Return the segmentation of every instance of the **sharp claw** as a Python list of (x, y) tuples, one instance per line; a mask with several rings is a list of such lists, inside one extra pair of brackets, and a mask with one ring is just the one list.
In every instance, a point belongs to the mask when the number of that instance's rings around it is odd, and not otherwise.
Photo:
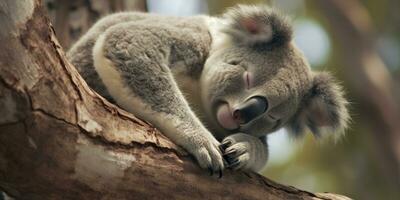
[(224, 156), (224, 160), (225, 158), (228, 164), (226, 165), (228, 165), (234, 162), (237, 158), (236, 157)]
[(229, 151), (224, 153), (223, 156), (228, 156), (232, 154), (234, 154), (238, 151), (236, 149), (232, 149)]
[(230, 165), (228, 164), (230, 163), (227, 158), (223, 157), (223, 162), (224, 166)]
[(219, 147), (222, 152), (225, 151), (226, 148), (232, 144), (232, 141), (228, 140), (224, 142), (220, 145), (219, 146)]
[(214, 173), (212, 168), (210, 167), (208, 167), (209, 175), (212, 176), (213, 176), (213, 172)]
[(235, 163), (231, 165), (230, 164), (229, 168), (233, 169), (237, 170), (236, 169), (239, 165), (239, 163)]
[(233, 168), (237, 167), (240, 163), (241, 162), (237, 159), (235, 159), (231, 164), (226, 167), (231, 168)]
[(222, 171), (223, 170), (219, 169), (219, 178), (218, 176), (219, 179), (222, 178), (222, 174), (223, 176), (222, 172)]

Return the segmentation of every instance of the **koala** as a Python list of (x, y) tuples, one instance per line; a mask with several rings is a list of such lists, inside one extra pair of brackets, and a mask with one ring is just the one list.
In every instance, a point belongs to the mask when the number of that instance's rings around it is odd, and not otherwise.
[(318, 136), (331, 132), (336, 135), (346, 128), (349, 116), (343, 90), (329, 73), (312, 71), (304, 56), (292, 40), (292, 26), (286, 17), (270, 7), (262, 6), (239, 5), (229, 9), (220, 17), (204, 16), (177, 17), (135, 12), (125, 12), (109, 15), (100, 20), (68, 50), (67, 56), (89, 85), (102, 96), (137, 116), (153, 124), (175, 143), (181, 146), (194, 156), (200, 166), (220, 175), (223, 169), (260, 171), (266, 163), (268, 155), (266, 135), (284, 127), (295, 136), (299, 136), (309, 131)]

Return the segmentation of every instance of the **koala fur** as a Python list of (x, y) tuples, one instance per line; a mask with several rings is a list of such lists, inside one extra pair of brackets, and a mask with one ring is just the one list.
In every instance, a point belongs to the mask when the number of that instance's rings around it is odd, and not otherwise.
[(267, 152), (266, 135), (283, 127), (287, 128), (295, 135), (300, 135), (308, 130), (317, 135), (325, 134), (322, 131), (340, 132), (346, 127), (349, 117), (341, 87), (336, 83), (331, 75), (312, 71), (300, 50), (292, 43), (292, 28), (287, 18), (273, 9), (263, 6), (250, 6), (240, 5), (230, 9), (221, 17), (200, 16), (188, 17), (177, 17), (131, 12), (113, 14), (98, 21), (69, 51), (67, 55), (89, 85), (101, 95), (139, 117), (152, 123), (174, 142), (183, 147), (195, 157), (201, 167), (207, 168), (212, 172), (220, 172), (226, 167), (237, 169), (259, 171), (267, 162)]

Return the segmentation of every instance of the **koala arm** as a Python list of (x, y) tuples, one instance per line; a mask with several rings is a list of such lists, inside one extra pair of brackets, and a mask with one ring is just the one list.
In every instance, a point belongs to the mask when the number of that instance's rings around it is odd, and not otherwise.
[(222, 156), (218, 147), (219, 143), (207, 129), (202, 124), (193, 112), (179, 89), (172, 75), (168, 62), (171, 56), (176, 57), (176, 55), (172, 55), (180, 52), (173, 52), (171, 46), (180, 41), (172, 41), (167, 39), (173, 35), (172, 30), (164, 29), (159, 27), (151, 26), (139, 25), (135, 23), (123, 23), (110, 28), (98, 38), (93, 49), (94, 65), (96, 70), (111, 96), (121, 107), (145, 120), (150, 122), (175, 143), (181, 146), (191, 153), (197, 160), (202, 168), (207, 168), (212, 172), (220, 172), (224, 168)]
[(268, 149), (265, 135), (264, 137), (259, 138), (246, 134), (242, 133), (239, 133), (228, 136), (222, 142), (221, 148), (224, 152), (224, 158), (228, 163), (228, 167), (237, 170), (249, 170), (253, 171), (258, 172), (265, 166), (268, 158)]

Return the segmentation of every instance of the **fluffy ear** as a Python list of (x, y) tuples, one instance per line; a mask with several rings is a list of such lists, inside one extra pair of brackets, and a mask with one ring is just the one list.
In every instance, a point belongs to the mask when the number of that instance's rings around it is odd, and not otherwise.
[(343, 96), (343, 89), (338, 85), (330, 74), (326, 73), (317, 73), (313, 79), (313, 84), (307, 95), (306, 94), (299, 109), (287, 127), (290, 132), (297, 136), (302, 135), (307, 128), (312, 131), (315, 136), (319, 136), (326, 132), (343, 133), (345, 128), (346, 128), (349, 120), (349, 114), (347, 110), (347, 105), (348, 103)]
[(252, 45), (261, 45), (268, 44), (281, 45), (290, 42), (292, 35), (292, 28), (287, 18), (276, 11), (266, 6), (260, 6), (238, 5), (228, 10), (223, 17), (227, 20), (227, 25), (223, 31), (228, 34), (237, 42), (241, 44)]

